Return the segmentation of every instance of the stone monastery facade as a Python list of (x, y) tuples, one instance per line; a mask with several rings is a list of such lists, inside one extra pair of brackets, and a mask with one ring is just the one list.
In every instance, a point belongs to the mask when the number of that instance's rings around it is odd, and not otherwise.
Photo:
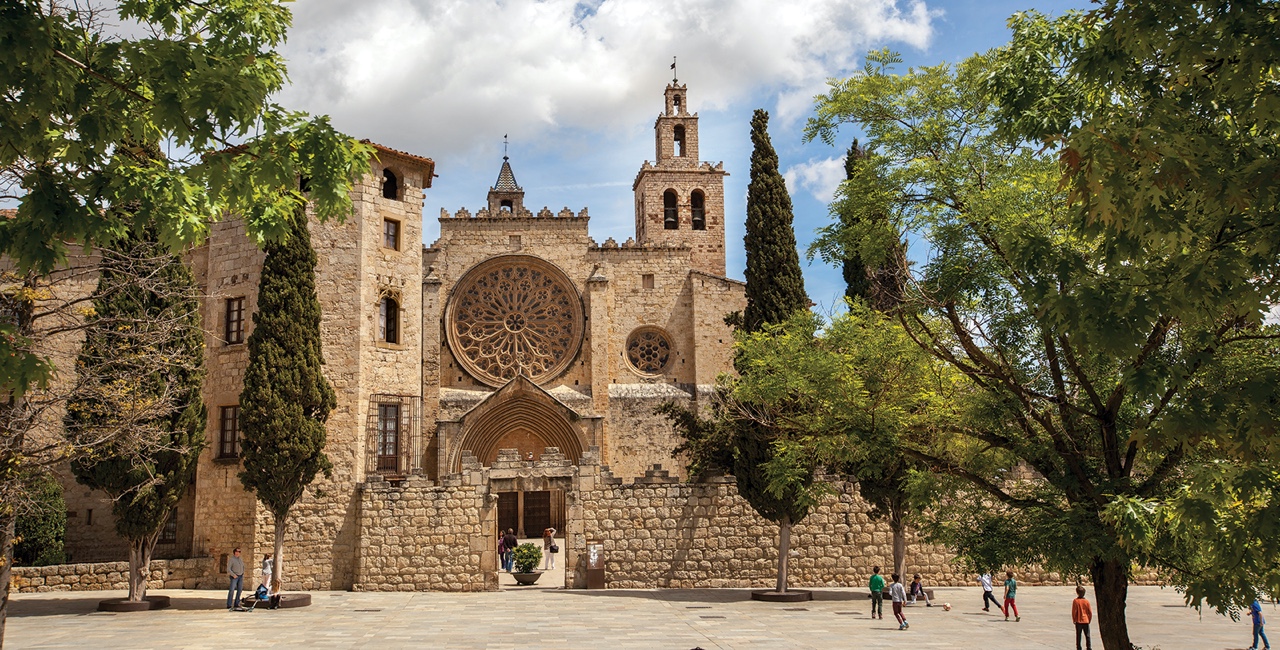
[[(422, 203), (434, 176), (433, 160), (380, 146), (369, 174), (353, 188), (354, 214), (344, 224), (311, 222), (327, 375), (339, 398), (326, 427), (333, 478), (320, 478), (296, 508), (286, 546), (292, 581), (323, 588), (352, 588), (360, 548), (371, 543), (360, 504), (366, 485), (440, 484), (468, 469), (492, 468), (504, 449), (508, 460), (534, 466), (546, 459), (573, 468), (586, 460), (619, 478), (640, 478), (655, 464), (671, 464), (675, 438), (670, 424), (653, 410), (667, 401), (695, 403), (711, 389), (718, 374), (730, 370), (732, 334), (723, 316), (745, 306), (744, 283), (725, 278), (724, 166), (699, 161), (698, 115), (688, 111), (687, 87), (673, 82), (665, 88), (665, 108), (655, 122), (656, 160), (643, 162), (634, 182), (636, 235), (622, 244), (592, 239), (587, 210), (532, 211), (506, 157), (482, 209), (440, 213), (440, 239), (423, 247)], [(221, 557), (240, 546), (248, 558), (272, 546), (270, 516), (238, 482), (238, 406), (264, 254), (245, 235), (241, 221), (215, 223), (207, 242), (189, 257), (204, 291), (208, 375), (203, 393), (208, 412), (207, 448), (200, 461), (196, 480), (157, 551), (156, 557)], [(566, 531), (573, 486), (542, 480), (493, 488), (494, 526), (538, 536), (546, 525)], [(67, 479), (68, 551), (76, 562), (119, 560), (124, 544), (115, 538), (108, 501)]]

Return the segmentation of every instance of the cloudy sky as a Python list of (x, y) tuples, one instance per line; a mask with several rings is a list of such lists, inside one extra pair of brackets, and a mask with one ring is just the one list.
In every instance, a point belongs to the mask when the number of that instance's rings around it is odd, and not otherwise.
[[(435, 159), (439, 176), (426, 198), (426, 242), (437, 238), (439, 209), (480, 208), (501, 164), (504, 134), (509, 135), (511, 163), (531, 209), (590, 208), (592, 237), (622, 241), (634, 234), (632, 183), (642, 161), (654, 158), (653, 123), (660, 110), (673, 56), (679, 56), (679, 81), (688, 85), (689, 107), (700, 114), (700, 157), (725, 164), (729, 276), (741, 279), (745, 262), (742, 239), (750, 156), (749, 121), (753, 108), (771, 112), (770, 132), (795, 204), (795, 228), (802, 251), (828, 217), (827, 204), (841, 175), (841, 149), (801, 142), (802, 127), (827, 79), (850, 75), (868, 49), (889, 47), (902, 53), (906, 66), (952, 62), (1006, 42), (1005, 20), (1013, 12), (1033, 7), (1049, 14), (1088, 6), (1084, 0), (456, 0), (300, 0), (293, 5), (294, 25), (286, 48), (292, 85), (279, 100), (289, 107), (330, 115), (337, 127), (354, 136)], [(805, 267), (808, 294), (825, 310), (839, 303), (844, 288), (838, 271), (817, 260)]]

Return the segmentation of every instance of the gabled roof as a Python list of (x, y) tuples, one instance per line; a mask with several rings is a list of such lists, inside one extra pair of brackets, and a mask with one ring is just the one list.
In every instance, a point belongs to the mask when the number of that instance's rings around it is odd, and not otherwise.
[(493, 188), (494, 191), (503, 192), (517, 192), (524, 191), (517, 184), (507, 156), (503, 156), (503, 161), (497, 181)]

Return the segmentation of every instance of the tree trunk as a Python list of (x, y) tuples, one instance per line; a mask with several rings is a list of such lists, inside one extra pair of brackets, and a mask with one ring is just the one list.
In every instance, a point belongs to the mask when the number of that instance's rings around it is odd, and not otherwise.
[(13, 562), (13, 540), (16, 533), (16, 512), (9, 512), (0, 522), (0, 564), (0, 648), (3, 648), (4, 636), (11, 581), (11, 569)]
[(159, 530), (156, 533), (141, 539), (130, 540), (129, 566), (129, 590), (128, 601), (133, 602), (141, 602), (146, 596), (150, 562), (159, 536)]
[(1128, 581), (1128, 563), (1121, 561), (1107, 561), (1095, 559), (1091, 567), (1091, 573), (1094, 585), (1099, 636), (1105, 650), (1131, 650), (1132, 646), (1128, 633), (1125, 609)]
[(776, 592), (783, 593), (787, 591), (789, 560), (790, 537), (792, 524), (789, 515), (784, 515), (779, 522), (780, 532), (778, 571)]
[(906, 584), (905, 567), (905, 555), (906, 549), (905, 528), (901, 511), (896, 508), (892, 508), (890, 518), (890, 525), (892, 533), (893, 557), (893, 572), (899, 575)]
[(283, 547), (284, 535), (287, 524), (287, 513), (284, 515), (276, 515), (274, 518), (274, 545), (271, 589), (273, 593), (283, 591), (281, 577), (283, 574)]

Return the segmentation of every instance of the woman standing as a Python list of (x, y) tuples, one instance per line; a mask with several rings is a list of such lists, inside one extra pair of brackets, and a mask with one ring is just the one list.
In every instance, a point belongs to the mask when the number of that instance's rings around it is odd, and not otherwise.
[(544, 554), (544, 570), (553, 570), (555, 567), (555, 556), (558, 552), (558, 547), (555, 542), (555, 538), (556, 528), (549, 527), (544, 530), (543, 536)]

